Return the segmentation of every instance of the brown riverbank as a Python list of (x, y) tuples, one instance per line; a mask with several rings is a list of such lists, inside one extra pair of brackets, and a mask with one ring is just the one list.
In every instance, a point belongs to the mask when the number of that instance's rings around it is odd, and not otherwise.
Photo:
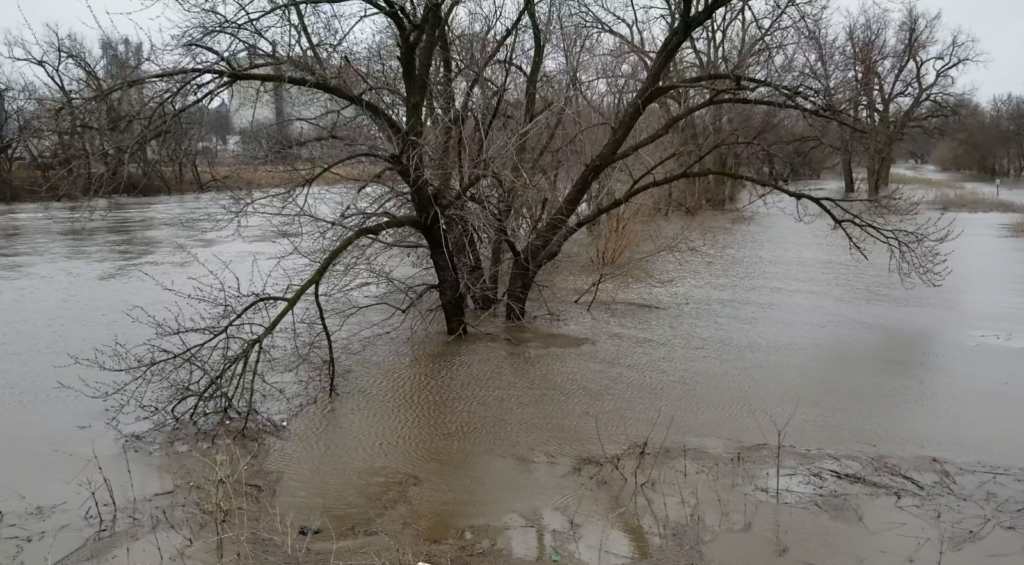
[(99, 170), (85, 179), (80, 173), (73, 176), (40, 169), (29, 164), (21, 163), (7, 175), (0, 177), (0, 203), (73, 201), (117, 196), (148, 197), (187, 194), (223, 190), (252, 190), (296, 186), (305, 183), (320, 186), (388, 180), (379, 178), (379, 167), (362, 164), (349, 164), (331, 167), (320, 164), (298, 162), (283, 164), (224, 162), (192, 169), (172, 170), (155, 168), (144, 173), (135, 171), (105, 177)]

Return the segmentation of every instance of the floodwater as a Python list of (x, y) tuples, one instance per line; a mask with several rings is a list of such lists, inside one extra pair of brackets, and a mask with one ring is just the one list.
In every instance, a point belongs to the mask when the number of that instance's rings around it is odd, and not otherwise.
[[(105, 424), (104, 404), (62, 387), (108, 378), (103, 374), (72, 364), (71, 355), (85, 356), (116, 337), (131, 339), (140, 331), (125, 317), (125, 310), (137, 304), (157, 309), (172, 302), (143, 273), (181, 283), (191, 272), (178, 246), (190, 247), (203, 257), (246, 258), (268, 245), (224, 239), (215, 234), (196, 235), (181, 223), (189, 213), (210, 205), (201, 198), (122, 199), (103, 203), (87, 218), (80, 209), (67, 205), (36, 206), (32, 205), (0, 206), (0, 455), (0, 563), (15, 563), (13, 555), (29, 564), (53, 562), (80, 544), (98, 525), (86, 501), (101, 475), (98, 466), (111, 480), (117, 498), (127, 501), (170, 488), (167, 479), (154, 471), (154, 464), (133, 446), (124, 447)], [(94, 520), (90, 525), (82, 520), (88, 512)]]
[[(813, 448), (941, 458), (1024, 467), (1024, 239), (1006, 237), (1007, 214), (962, 214), (956, 222), (963, 235), (951, 245), (953, 273), (942, 287), (905, 289), (887, 270), (887, 257), (875, 253), (868, 262), (851, 258), (846, 243), (822, 223), (803, 225), (782, 212), (758, 209), (740, 221), (709, 219), (691, 229), (696, 251), (649, 262), (642, 275), (605, 289), (590, 311), (570, 301), (585, 285), (572, 265), (549, 279), (543, 300), (533, 305), (535, 327), (450, 342), (437, 334), (383, 338), (344, 363), (340, 397), (309, 407), (290, 422), (287, 437), (273, 447), (267, 464), (281, 474), (277, 505), (298, 521), (322, 515), (339, 526), (362, 517), (400, 484), (422, 535), (440, 538), (473, 523), (509, 524), (567, 496), (565, 483), (547, 475), (538, 461), (559, 461), (611, 448), (659, 429), (659, 440), (676, 447), (711, 437), (746, 443), (774, 441), (775, 427), (790, 418), (785, 443)], [(57, 555), (81, 541), (82, 485), (94, 449), (109, 474), (125, 466), (122, 447), (103, 426), (103, 407), (57, 385), (106, 377), (69, 364), (68, 354), (82, 355), (117, 336), (130, 339), (134, 330), (121, 312), (133, 305), (161, 306), (170, 298), (142, 274), (180, 282), (195, 271), (178, 246), (193, 249), (199, 256), (241, 261), (273, 250), (272, 242), (189, 232), (179, 220), (209, 204), (202, 198), (117, 200), (83, 226), (71, 223), (65, 205), (0, 207), (0, 408), (0, 510), (11, 516), (39, 515), (51, 530), (29, 550)], [(136, 488), (159, 491), (160, 478), (141, 463), (132, 467)]]

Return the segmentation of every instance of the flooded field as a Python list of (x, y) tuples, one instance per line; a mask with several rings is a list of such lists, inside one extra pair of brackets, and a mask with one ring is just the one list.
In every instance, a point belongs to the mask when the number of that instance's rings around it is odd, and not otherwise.
[[(337, 532), (372, 518), (381, 507), (400, 507), (422, 538), (446, 539), (466, 534), (525, 562), (559, 553), (572, 563), (623, 563), (645, 559), (667, 563), (698, 541), (709, 563), (898, 563), (915, 554), (945, 563), (1018, 562), (1024, 545), (1007, 507), (986, 506), (984, 513), (1005, 525), (954, 552), (942, 533), (967, 522), (893, 515), (893, 500), (910, 496), (934, 501), (935, 490), (895, 493), (874, 486), (850, 508), (820, 497), (776, 505), (772, 457), (763, 449), (749, 455), (748, 468), (707, 473), (708, 460), (728, 461), (741, 446), (776, 442), (776, 426), (785, 421), (791, 482), (800, 468), (821, 468), (832, 454), (862, 475), (867, 456), (896, 458), (921, 474), (932, 456), (968, 466), (956, 483), (983, 501), (987, 492), (1014, 502), (1024, 450), (1024, 239), (1007, 237), (1008, 214), (961, 214), (950, 263), (954, 271), (942, 288), (903, 289), (881, 254), (866, 262), (851, 258), (845, 241), (822, 224), (802, 225), (782, 212), (757, 208), (741, 219), (707, 217), (689, 229), (696, 251), (650, 263), (641, 278), (604, 291), (590, 311), (571, 301), (586, 285), (571, 264), (550, 276), (530, 327), (508, 331), (486, 322), (466, 341), (449, 342), (440, 335), (391, 336), (368, 345), (361, 355), (343, 360), (340, 397), (310, 406), (288, 422), (288, 433), (269, 448), (265, 466), (279, 478), (272, 505), (290, 523), (319, 523)], [(69, 359), (132, 329), (121, 312), (132, 304), (161, 305), (169, 299), (141, 273), (182, 282), (195, 268), (179, 253), (179, 243), (202, 256), (242, 261), (275, 248), (257, 229), (249, 239), (193, 234), (179, 223), (189, 212), (207, 205), (202, 198), (118, 201), (83, 227), (67, 223), (68, 208), (0, 207), (0, 382), (6, 393), (0, 400), (0, 511), (6, 512), (5, 536), (13, 516), (37, 516), (49, 533), (25, 545), (22, 558), (64, 554), (82, 541), (83, 471), (95, 455), (114, 474), (131, 458), (135, 489), (159, 492), (166, 481), (134, 448), (125, 450), (104, 427), (103, 407), (57, 385), (104, 377), (69, 365)], [(614, 452), (650, 436), (658, 446), (650, 493), (658, 512), (638, 512), (638, 496), (626, 496), (616, 482), (570, 471), (580, 460)], [(691, 497), (698, 491), (730, 509), (727, 520), (702, 506), (702, 526), (694, 529)], [(998, 466), (999, 490), (980, 486), (977, 464)], [(705, 455), (704, 476), (683, 459), (686, 448)], [(645, 540), (651, 530), (672, 543)], [(673, 532), (647, 514), (682, 528)], [(0, 562), (13, 552), (0, 542)], [(834, 548), (842, 558), (825, 560)]]

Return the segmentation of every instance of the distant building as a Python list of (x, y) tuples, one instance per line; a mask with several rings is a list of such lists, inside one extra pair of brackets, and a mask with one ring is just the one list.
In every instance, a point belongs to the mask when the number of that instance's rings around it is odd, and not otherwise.
[(142, 42), (133, 42), (129, 37), (123, 37), (120, 44), (109, 38), (101, 39), (100, 44), (102, 63), (101, 71), (104, 79), (107, 83), (111, 83), (136, 77), (140, 74), (144, 60), (144, 48)]
[(334, 97), (303, 87), (255, 82), (242, 82), (233, 85), (226, 94), (226, 102), (234, 131), (241, 132), (248, 130), (279, 130), (281, 135), (293, 139), (300, 139), (332, 131), (354, 117), (358, 113), (346, 103)]

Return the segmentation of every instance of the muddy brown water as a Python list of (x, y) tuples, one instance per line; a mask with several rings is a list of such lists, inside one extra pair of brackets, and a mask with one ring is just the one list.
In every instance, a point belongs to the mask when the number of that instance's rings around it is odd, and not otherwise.
[[(868, 263), (850, 258), (845, 242), (821, 224), (803, 225), (782, 213), (757, 210), (748, 221), (707, 221), (696, 228), (701, 247), (682, 261), (663, 259), (649, 265), (644, 284), (628, 284), (596, 302), (591, 312), (566, 300), (584, 284), (570, 276), (554, 281), (544, 294), (557, 316), (541, 316), (532, 328), (513, 330), (510, 339), (479, 335), (453, 343), (433, 334), (382, 339), (358, 358), (345, 359), (341, 397), (311, 406), (289, 422), (287, 439), (273, 447), (268, 464), (281, 474), (279, 510), (299, 521), (320, 514), (341, 525), (366, 513), (400, 486), (425, 537), (443, 537), (467, 524), (505, 522), (571, 495), (571, 485), (543, 471), (537, 460), (564, 460), (647, 434), (656, 421), (674, 447), (702, 438), (725, 438), (743, 443), (763, 442), (773, 423), (794, 413), (786, 443), (812, 447), (1024, 465), (1024, 239), (1006, 237), (1006, 214), (961, 214), (962, 236), (951, 246), (953, 274), (941, 289), (905, 289), (887, 271), (886, 257), (876, 253)], [(202, 197), (113, 201), (83, 228), (68, 223), (69, 207), (0, 207), (0, 509), (10, 517), (39, 518), (50, 533), (28, 551), (56, 555), (79, 542), (83, 472), (94, 448), (107, 469), (123, 467), (122, 448), (103, 426), (103, 407), (59, 387), (57, 383), (104, 377), (65, 365), (68, 353), (79, 354), (131, 330), (121, 312), (132, 304), (161, 305), (169, 299), (139, 272), (179, 281), (191, 272), (176, 248), (182, 242), (201, 256), (243, 261), (274, 249), (267, 237), (196, 236), (178, 223), (181, 217), (208, 204)], [(162, 479), (142, 462), (133, 467), (137, 487), (159, 490)]]
[[(71, 364), (69, 355), (88, 356), (93, 348), (118, 337), (130, 339), (139, 332), (123, 315), (133, 305), (163, 306), (170, 303), (167, 296), (147, 280), (143, 272), (180, 282), (190, 273), (178, 250), (181, 243), (208, 257), (214, 252), (227, 258), (247, 258), (267, 244), (229, 240), (217, 234), (194, 235), (180, 223), (184, 217), (209, 205), (207, 200), (183, 197), (104, 201), (86, 218), (82, 209), (71, 205), (30, 206), (26, 205), (0, 206), (0, 455), (0, 563), (13, 563), (14, 554), (28, 564), (53, 562), (79, 545), (96, 527), (81, 520), (88, 510), (87, 493), (99, 476), (93, 452), (123, 501), (140, 496), (169, 489), (168, 479), (157, 472), (152, 461), (133, 447), (124, 449), (104, 423), (108, 414), (102, 405), (60, 386), (107, 377)], [(134, 483), (128, 479), (126, 456), (130, 462)]]

